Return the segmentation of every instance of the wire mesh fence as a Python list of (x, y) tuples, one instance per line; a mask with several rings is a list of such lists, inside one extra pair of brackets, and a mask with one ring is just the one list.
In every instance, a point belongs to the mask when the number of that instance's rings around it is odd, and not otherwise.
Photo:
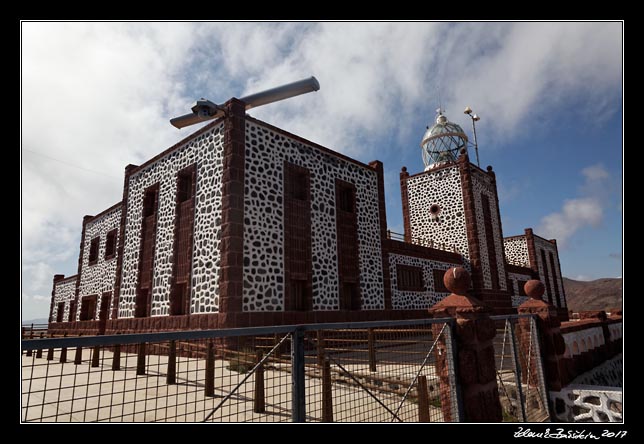
[(23, 340), (22, 349), (22, 383), (21, 420), (29, 422), (275, 422), (298, 421), (401, 422), (457, 421), (460, 416), (455, 382), (451, 320), (424, 320), (267, 327), (236, 329)]
[(497, 380), (504, 422), (541, 422), (549, 420), (548, 402), (542, 363), (542, 359), (536, 322), (532, 315), (519, 316), (491, 316), (497, 323), (497, 332), (494, 342)]

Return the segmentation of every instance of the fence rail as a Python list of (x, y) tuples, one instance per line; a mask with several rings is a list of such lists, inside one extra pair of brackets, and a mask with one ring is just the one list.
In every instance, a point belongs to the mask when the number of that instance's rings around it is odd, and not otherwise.
[[(200, 421), (265, 422), (299, 421), (398, 422), (458, 421), (461, 416), (460, 398), (455, 381), (456, 367), (451, 318), (440, 319), (322, 324), (97, 336), (27, 339), (22, 341), (22, 421), (75, 421), (136, 422), (151, 421)], [(446, 371), (438, 372), (437, 359), (446, 359)]]

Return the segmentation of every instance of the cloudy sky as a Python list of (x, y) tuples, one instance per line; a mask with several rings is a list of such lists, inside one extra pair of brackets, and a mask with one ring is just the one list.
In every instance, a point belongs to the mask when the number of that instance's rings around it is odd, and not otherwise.
[(530, 226), (541, 236), (558, 238), (563, 275), (581, 280), (622, 275), (622, 23), (22, 23), (22, 124), (21, 165), (22, 205), (22, 318), (47, 317), (53, 273), (76, 274), (82, 217), (102, 211), (121, 199), (124, 165), (140, 164), (198, 128), (194, 126), (179, 131), (168, 123), (169, 118), (186, 113), (194, 100), (204, 96), (218, 103), (315, 74), (321, 85), (321, 91), (252, 110), (249, 114), (362, 161), (383, 160), (385, 167), (387, 214), (390, 230), (403, 232), (398, 175), (403, 165), (413, 173), (423, 170), (419, 144), (426, 126), (432, 122), (440, 100), (448, 118), (462, 125), (469, 134), (471, 124), (462, 111), (468, 104), (482, 117), (476, 126), (482, 167), (492, 165), (497, 174), (504, 236), (520, 234)]

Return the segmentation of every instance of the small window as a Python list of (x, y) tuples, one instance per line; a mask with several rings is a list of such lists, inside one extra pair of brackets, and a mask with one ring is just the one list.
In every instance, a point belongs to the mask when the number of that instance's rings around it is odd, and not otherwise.
[(93, 239), (92, 239), (90, 244), (89, 259), (89, 264), (87, 265), (93, 265), (97, 263), (98, 258), (99, 246), (100, 239), (101, 238), (97, 237)]
[(433, 272), (434, 284), (434, 288), (435, 292), (445, 292), (449, 293), (450, 292), (447, 288), (444, 283), (444, 276), (446, 272), (446, 270), (442, 270), (434, 269)]
[(518, 287), (519, 296), (527, 296), (526, 292), (524, 287), (527, 282), (526, 280), (519, 280), (517, 281)]
[(404, 265), (397, 265), (397, 285), (399, 290), (404, 291), (424, 291), (425, 287), (423, 279), (423, 270), (421, 267), (417, 267)]
[(96, 316), (96, 310), (97, 296), (92, 296), (83, 297), (81, 301), (81, 307), (80, 320), (83, 321), (90, 320), (94, 320)]
[(57, 306), (57, 313), (56, 322), (63, 322), (64, 316), (64, 312), (65, 304), (64, 302), (60, 302)]
[(310, 293), (305, 280), (291, 279), (290, 282), (290, 292), (292, 304), (292, 309), (296, 311), (305, 311), (310, 310)]
[(340, 187), (338, 190), (339, 195), (338, 196), (338, 205), (340, 210), (350, 213), (354, 213), (354, 208), (355, 192), (354, 188), (350, 187)]
[(116, 252), (117, 230), (115, 229), (109, 232), (108, 232), (106, 237), (105, 258), (106, 260), (110, 259), (114, 257)]
[(360, 310), (361, 304), (360, 294), (356, 283), (343, 283), (341, 287), (342, 295), (342, 308), (349, 310)]
[(70, 307), (68, 317), (68, 322), (71, 322), (75, 320), (74, 315), (75, 317), (76, 309), (76, 301), (74, 300), (70, 302)]
[(157, 196), (158, 186), (152, 186), (145, 191), (144, 199), (143, 204), (143, 217), (151, 216), (156, 213), (157, 201)]
[(287, 188), (285, 193), (287, 198), (296, 200), (307, 201), (309, 198), (309, 178), (310, 174), (308, 169), (287, 163), (285, 165), (285, 175), (287, 175), (286, 186)]
[(188, 168), (190, 169), (179, 172), (177, 182), (177, 200), (179, 203), (187, 201), (192, 198), (193, 194), (193, 168)]

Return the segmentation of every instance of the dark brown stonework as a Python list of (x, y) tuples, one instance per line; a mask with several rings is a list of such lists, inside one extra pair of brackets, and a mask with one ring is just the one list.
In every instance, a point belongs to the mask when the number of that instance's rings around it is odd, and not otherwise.
[(404, 238), (406, 242), (411, 242), (412, 235), (411, 230), (411, 226), (409, 210), (409, 197), (408, 192), (407, 181), (410, 176), (408, 172), (406, 167), (402, 167), (400, 174), (401, 197), (402, 201), (402, 206), (404, 229)]
[(369, 163), (369, 166), (373, 168), (376, 171), (378, 184), (378, 196), (379, 214), (381, 237), (381, 255), (383, 274), (384, 298), (384, 303), (385, 309), (391, 309), (391, 290), (388, 255), (386, 254), (384, 245), (387, 239), (387, 225), (385, 197), (384, 174), (384, 170), (382, 162), (376, 160)]
[(119, 239), (117, 249), (117, 262), (113, 295), (114, 300), (113, 301), (111, 319), (115, 319), (118, 318), (121, 279), (123, 263), (123, 253), (126, 234), (125, 232), (125, 228), (127, 217), (128, 203), (129, 181), (131, 174), (139, 167), (132, 164), (125, 166), (122, 202), (121, 219), (119, 229)]
[(312, 268), (311, 209), (310, 170), (288, 162), (284, 162), (284, 194), (283, 198), (284, 218), (284, 300), (285, 310), (310, 310), (312, 306)]
[(484, 287), (481, 265), (481, 255), (478, 234), (474, 196), (471, 169), (471, 165), (467, 153), (462, 153), (457, 160), (461, 181), (467, 238), (468, 238), (469, 255), (469, 259), (472, 272), (472, 283), (473, 295), (477, 297), (481, 297), (481, 291)]
[[(493, 340), (496, 334), (495, 324), (489, 317), (490, 309), (475, 297), (465, 295), (470, 285), (470, 275), (465, 269), (458, 267), (450, 269), (445, 273), (444, 284), (453, 293), (428, 310), (433, 317), (440, 318), (450, 316), (456, 319), (455, 337), (458, 350), (458, 371), (455, 382), (460, 386), (463, 398), (463, 422), (502, 422), (502, 411), (499, 398), (495, 367)], [(436, 354), (437, 362), (436, 366), (439, 376), (441, 388), (440, 393), (445, 422), (455, 420), (451, 415), (452, 391), (449, 385), (449, 370), (446, 358), (444, 337), (440, 336)], [(438, 336), (441, 325), (432, 326), (434, 335)]]
[(335, 202), (338, 267), (338, 279), (341, 310), (360, 310), (360, 280), (359, 257), (356, 192), (355, 185), (336, 178), (335, 185)]
[[(567, 384), (568, 380), (567, 374), (563, 360), (563, 355), (565, 351), (565, 344), (561, 330), (561, 324), (558, 318), (556, 308), (541, 299), (545, 289), (543, 282), (536, 280), (531, 280), (526, 283), (524, 287), (526, 294), (531, 298), (518, 307), (518, 314), (536, 314), (542, 353), (544, 360), (545, 377), (547, 390), (558, 391)], [(519, 327), (524, 333), (519, 335), (519, 339), (529, 337), (530, 326), (528, 319), (519, 319)], [(519, 345), (527, 350), (529, 344), (525, 343)]]
[(539, 270), (535, 245), (534, 240), (534, 234), (532, 228), (527, 228), (523, 231), (525, 231), (525, 235), (528, 252), (529, 261), (530, 263), (530, 267), (536, 274), (536, 276), (539, 276)]
[[(223, 162), (222, 193), (221, 255), (219, 283), (220, 296), (219, 303), (219, 309), (220, 313), (231, 315), (242, 311), (243, 273), (244, 180), (245, 172), (245, 105), (241, 100), (234, 98), (225, 103)], [(228, 317), (226, 320), (222, 326), (228, 325)]]
[(481, 202), (483, 210), (483, 215), (488, 261), (492, 284), (492, 289), (497, 290), (499, 289), (499, 276), (496, 255), (496, 249), (493, 226), (491, 216), (491, 206), (488, 196), (482, 193), (481, 196)]
[[(498, 227), (500, 239), (500, 244), (502, 248), (504, 248), (503, 235), (502, 220), (500, 212), (500, 203), (498, 195), (498, 190), (497, 186), (496, 175), (491, 166), (487, 166), (487, 172), (492, 180), (492, 185), (494, 190), (495, 196), (497, 218), (498, 222)], [(507, 282), (507, 272), (508, 274), (507, 265), (504, 260), (504, 264), (500, 264), (504, 269), (502, 278), (504, 278)], [(508, 288), (508, 296), (510, 296), (510, 306), (511, 304), (511, 290), (512, 289)], [(502, 257), (505, 258), (505, 253), (506, 252), (502, 251)]]

